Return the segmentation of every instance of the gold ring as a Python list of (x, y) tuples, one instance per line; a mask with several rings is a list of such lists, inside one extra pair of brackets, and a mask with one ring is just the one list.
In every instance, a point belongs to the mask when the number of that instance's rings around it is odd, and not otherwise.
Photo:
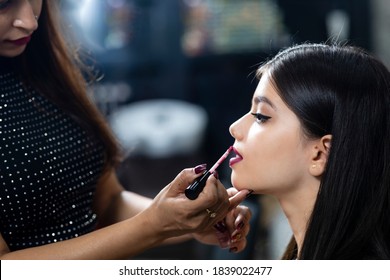
[(217, 214), (214, 212), (213, 212), (207, 208), (206, 211), (210, 218), (215, 218)]

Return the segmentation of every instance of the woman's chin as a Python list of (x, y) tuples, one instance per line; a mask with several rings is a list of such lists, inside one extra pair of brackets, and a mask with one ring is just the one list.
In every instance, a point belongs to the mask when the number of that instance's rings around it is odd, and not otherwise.
[(234, 188), (240, 191), (243, 190), (249, 189), (248, 188), (248, 187), (241, 183), (240, 182), (239, 180), (232, 175), (231, 178), (231, 183)]
[(20, 48), (9, 50), (0, 50), (0, 57), (11, 58), (12, 58), (16, 57), (20, 55), (24, 52), (25, 48), (24, 47), (20, 47)]

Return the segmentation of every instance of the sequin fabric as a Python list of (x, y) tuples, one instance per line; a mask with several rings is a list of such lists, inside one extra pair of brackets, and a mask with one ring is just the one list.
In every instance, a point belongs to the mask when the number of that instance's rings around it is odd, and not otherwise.
[(14, 73), (4, 73), (0, 72), (0, 230), (10, 249), (15, 250), (57, 242), (79, 236), (94, 230), (98, 219), (92, 210), (92, 202), (97, 180), (102, 170), (103, 164), (103, 147), (96, 141), (89, 137), (83, 129), (55, 105), (33, 90), (25, 89)]

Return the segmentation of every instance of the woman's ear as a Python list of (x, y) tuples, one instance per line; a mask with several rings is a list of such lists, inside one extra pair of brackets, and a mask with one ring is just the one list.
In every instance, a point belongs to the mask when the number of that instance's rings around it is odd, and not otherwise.
[(331, 143), (332, 135), (326, 135), (321, 138), (315, 141), (314, 146), (313, 144), (312, 153), (311, 164), (309, 168), (309, 171), (311, 175), (317, 177), (322, 175), (325, 170), (331, 146)]

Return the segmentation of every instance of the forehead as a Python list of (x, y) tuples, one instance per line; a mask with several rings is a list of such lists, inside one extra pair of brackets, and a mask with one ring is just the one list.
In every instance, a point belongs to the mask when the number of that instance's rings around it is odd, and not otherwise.
[(267, 73), (264, 73), (261, 77), (254, 94), (253, 97), (252, 101), (253, 105), (263, 104), (270, 107), (275, 110), (276, 110), (283, 104), (284, 104)]

